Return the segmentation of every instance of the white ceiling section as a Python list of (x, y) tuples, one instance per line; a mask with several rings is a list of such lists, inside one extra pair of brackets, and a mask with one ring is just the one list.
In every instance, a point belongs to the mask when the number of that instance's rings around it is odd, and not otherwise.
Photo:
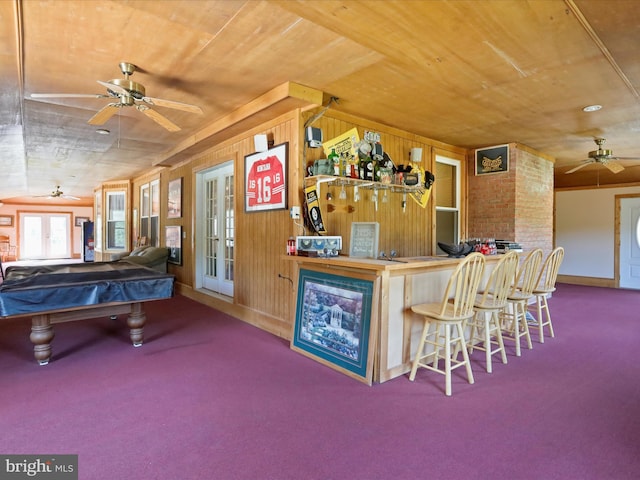
[[(570, 175), (564, 175), (596, 148), (594, 137), (606, 137), (605, 147), (619, 157), (640, 157), (640, 11), (637, 0), (433, 0), (429, 1), (327, 0), (314, 1), (270, 0), (155, 1), (151, 0), (6, 0), (0, 2), (0, 165), (4, 178), (0, 200), (46, 194), (58, 185), (68, 194), (90, 198), (93, 188), (103, 181), (128, 178), (154, 166), (154, 162), (199, 131), (287, 81), (308, 86), (341, 99), (334, 108), (450, 144), (469, 148), (519, 142), (555, 158), (556, 186), (620, 184), (640, 181), (640, 162), (622, 161), (627, 168), (615, 175), (599, 164), (590, 165)], [(182, 129), (172, 133), (134, 108), (121, 108), (103, 126), (111, 135), (97, 135), (97, 126), (86, 122), (113, 98), (31, 98), (32, 93), (105, 94), (107, 89), (96, 82), (124, 78), (118, 64), (127, 61), (140, 67), (129, 79), (145, 86), (147, 96), (201, 106), (203, 115), (159, 106), (152, 108)], [(600, 111), (585, 114), (583, 107), (593, 104), (604, 106)]]

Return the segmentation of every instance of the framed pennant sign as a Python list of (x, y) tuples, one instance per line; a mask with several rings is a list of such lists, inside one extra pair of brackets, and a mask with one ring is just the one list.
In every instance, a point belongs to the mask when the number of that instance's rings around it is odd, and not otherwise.
[(508, 172), (509, 166), (509, 144), (494, 146), (475, 150), (475, 176), (479, 175)]

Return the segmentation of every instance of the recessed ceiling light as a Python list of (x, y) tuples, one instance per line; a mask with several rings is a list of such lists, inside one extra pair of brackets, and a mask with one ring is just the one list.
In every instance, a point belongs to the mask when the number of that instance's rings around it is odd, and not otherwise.
[(103, 135), (109, 135), (110, 133), (110, 131), (106, 129), (98, 129), (97, 128), (96, 133)]
[(594, 105), (585, 106), (583, 109), (584, 112), (592, 112), (600, 110), (603, 107), (600, 105), (596, 105), (598, 104)]

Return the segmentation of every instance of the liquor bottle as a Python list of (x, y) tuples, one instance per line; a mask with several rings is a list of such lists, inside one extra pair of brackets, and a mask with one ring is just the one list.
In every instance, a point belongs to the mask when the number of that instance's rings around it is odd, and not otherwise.
[(336, 177), (340, 175), (340, 159), (339, 155), (335, 152), (335, 148), (331, 148), (331, 152), (328, 156), (328, 159), (330, 163), (333, 167), (333, 173)]
[(351, 156), (350, 158), (351, 170), (351, 178), (355, 179), (359, 178), (359, 163), (356, 157)]

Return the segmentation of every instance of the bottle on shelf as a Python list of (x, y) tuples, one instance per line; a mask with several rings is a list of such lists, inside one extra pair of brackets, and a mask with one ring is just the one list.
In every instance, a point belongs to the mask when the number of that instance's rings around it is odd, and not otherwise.
[(335, 152), (335, 148), (331, 148), (331, 152), (328, 156), (328, 158), (330, 165), (332, 165), (333, 169), (333, 173), (335, 176), (339, 176), (341, 167), (340, 166), (340, 156)]
[(293, 236), (290, 236), (287, 242), (287, 255), (296, 255), (296, 242)]

